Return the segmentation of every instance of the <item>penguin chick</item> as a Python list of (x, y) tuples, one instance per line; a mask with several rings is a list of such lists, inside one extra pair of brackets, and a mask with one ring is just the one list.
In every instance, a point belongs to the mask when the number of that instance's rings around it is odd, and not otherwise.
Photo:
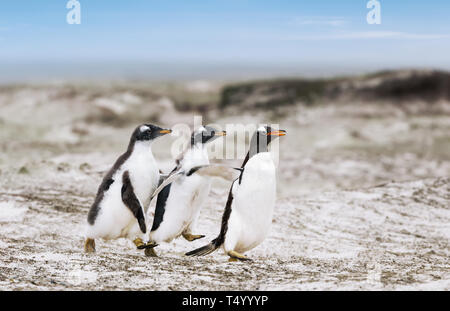
[(85, 252), (95, 252), (95, 238), (112, 239), (123, 237), (131, 238), (138, 248), (145, 246), (141, 237), (147, 232), (144, 208), (148, 206), (151, 195), (158, 186), (160, 175), (158, 167), (151, 150), (151, 144), (156, 138), (172, 132), (168, 129), (164, 129), (151, 124), (144, 124), (137, 127), (131, 136), (127, 151), (118, 158), (111, 169), (107, 173), (99, 187), (95, 200), (88, 213), (86, 231)]
[(223, 215), (220, 233), (210, 244), (187, 253), (188, 256), (201, 256), (210, 254), (222, 245), (226, 254), (230, 257), (230, 261), (243, 260), (250, 260), (243, 253), (259, 245), (268, 235), (271, 225), (276, 196), (276, 168), (268, 148), (269, 144), (275, 139), (286, 134), (284, 130), (276, 131), (268, 126), (259, 128), (252, 137), (249, 150), (242, 166), (242, 171), (239, 177), (232, 184)]
[[(156, 244), (163, 242), (169, 242), (181, 235), (188, 241), (193, 241), (203, 237), (205, 235), (193, 234), (203, 202), (209, 193), (211, 183), (210, 176), (203, 176), (199, 174), (193, 174), (190, 170), (196, 167), (209, 165), (209, 159), (206, 145), (219, 137), (227, 135), (225, 131), (220, 131), (208, 126), (201, 126), (198, 130), (194, 131), (191, 136), (191, 142), (186, 151), (182, 153), (176, 162), (177, 165), (170, 174), (168, 178), (172, 176), (178, 175), (176, 180), (163, 188), (158, 194), (153, 223), (149, 237), (150, 242)], [(151, 256), (156, 256), (156, 254), (153, 249), (146, 249), (146, 255)]]

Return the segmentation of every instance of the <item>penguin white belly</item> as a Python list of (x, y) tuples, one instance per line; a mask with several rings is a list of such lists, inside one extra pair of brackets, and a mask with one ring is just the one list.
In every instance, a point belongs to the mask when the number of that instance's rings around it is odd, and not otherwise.
[(93, 225), (88, 225), (87, 232), (87, 236), (91, 238), (96, 238), (113, 239), (123, 237), (128, 237), (133, 238), (142, 235), (135, 217), (129, 208), (122, 202), (122, 177), (124, 172), (128, 170), (134, 192), (143, 207), (147, 207), (151, 195), (156, 188), (158, 184), (160, 174), (155, 161), (150, 151), (146, 154), (141, 152), (134, 152), (130, 157), (112, 177), (114, 181), (105, 193), (103, 198), (99, 205), (99, 212)]
[[(181, 178), (171, 184), (170, 192), (164, 207), (164, 213), (162, 221), (157, 229), (151, 232), (149, 238), (157, 243), (162, 242), (168, 242), (181, 235), (184, 230), (193, 226), (196, 222), (202, 205), (209, 193), (211, 182), (209, 177), (201, 176), (195, 174)], [(204, 165), (208, 165), (209, 161), (207, 149), (200, 146), (201, 147), (193, 147), (186, 152), (182, 161), (182, 170), (187, 171), (195, 166)]]
[(232, 209), (228, 223), (228, 229), (225, 240), (224, 246), (226, 251), (234, 250), (238, 252), (242, 253), (251, 249), (262, 243), (268, 234), (271, 226), (276, 196), (276, 178), (275, 167), (272, 159), (270, 153), (259, 153), (251, 158), (247, 163), (244, 170), (241, 184), (237, 184), (234, 189)]
[(211, 182), (209, 178), (197, 175), (193, 175), (184, 177), (172, 183), (169, 195), (166, 202), (163, 219), (158, 228), (150, 233), (150, 240), (157, 242), (168, 242), (181, 235), (184, 230), (196, 219), (203, 203), (209, 192)]
[(150, 201), (151, 196), (156, 189), (158, 185), (160, 177), (160, 173), (155, 160), (151, 153), (144, 154), (140, 153), (133, 157), (125, 166), (124, 171), (128, 170), (130, 175), (130, 179), (134, 189), (134, 192), (140, 201), (141, 204), (145, 210), (148, 208)]
[(121, 237), (124, 233), (124, 229), (128, 228), (132, 222), (134, 217), (130, 210), (122, 202), (121, 194), (122, 182), (116, 180), (105, 193), (103, 199), (99, 205), (99, 212), (93, 225), (88, 225), (87, 232), (87, 236), (94, 239), (96, 238), (113, 239)]

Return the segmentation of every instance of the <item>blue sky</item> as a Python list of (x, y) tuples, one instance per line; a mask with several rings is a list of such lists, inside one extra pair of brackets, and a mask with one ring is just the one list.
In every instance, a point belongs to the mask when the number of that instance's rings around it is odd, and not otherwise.
[(356, 64), (380, 67), (411, 66), (425, 66), (450, 68), (450, 0), (381, 0), (382, 25), (370, 25), (366, 23), (367, 0), (325, 0), (307, 1), (295, 0), (129, 0), (125, 1), (81, 0), (81, 25), (70, 25), (66, 23), (66, 0), (16, 0), (0, 2), (0, 63), (76, 62), (87, 62), (148, 61), (221, 63), (302, 64), (338, 64), (342, 66)]

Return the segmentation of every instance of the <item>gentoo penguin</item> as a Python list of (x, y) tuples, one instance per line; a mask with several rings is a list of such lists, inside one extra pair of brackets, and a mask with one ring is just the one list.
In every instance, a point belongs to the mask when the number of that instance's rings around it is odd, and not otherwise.
[(262, 126), (253, 134), (250, 144), (250, 148), (242, 165), (242, 171), (239, 177), (233, 183), (231, 187), (222, 219), (220, 234), (210, 244), (187, 253), (188, 256), (200, 256), (209, 254), (223, 245), (225, 252), (230, 257), (230, 261), (243, 260), (251, 260), (242, 254), (260, 245), (268, 234), (271, 225), (276, 196), (276, 171), (272, 156), (268, 149), (269, 144), (277, 137), (287, 135), (285, 130), (274, 130), (268, 126)]
[(113, 166), (107, 173), (99, 187), (95, 200), (88, 213), (85, 245), (84, 246), (86, 252), (95, 252), (95, 238), (112, 239), (123, 237), (132, 238), (138, 248), (147, 247), (142, 240), (140, 231), (145, 234), (146, 230), (145, 213), (144, 208), (148, 206), (152, 194), (159, 184), (160, 172), (152, 153), (151, 146), (153, 139), (172, 132), (168, 129), (164, 129), (151, 124), (144, 124), (137, 127), (131, 136), (127, 151), (118, 158)]
[[(188, 241), (193, 241), (203, 237), (205, 235), (193, 234), (203, 202), (208, 195), (210, 190), (211, 181), (209, 176), (203, 176), (199, 174), (194, 174), (193, 167), (209, 166), (209, 158), (206, 144), (214, 140), (219, 137), (227, 135), (225, 131), (220, 131), (208, 126), (202, 126), (192, 133), (190, 143), (187, 149), (180, 155), (176, 161), (176, 166), (169, 175), (168, 180), (172, 176), (177, 175), (177, 179), (163, 188), (158, 194), (152, 228), (149, 235), (149, 241), (154, 245), (163, 242), (169, 242), (181, 235)], [(153, 248), (146, 248), (145, 253), (148, 256), (157, 256)]]

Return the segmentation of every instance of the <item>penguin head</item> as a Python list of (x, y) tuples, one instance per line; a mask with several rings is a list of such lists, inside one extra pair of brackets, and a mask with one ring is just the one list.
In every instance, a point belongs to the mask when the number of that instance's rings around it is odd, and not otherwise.
[(267, 145), (268, 145), (273, 141), (278, 138), (286, 135), (286, 131), (284, 130), (275, 130), (269, 126), (261, 126), (256, 132), (260, 138), (265, 138), (267, 141)]
[(150, 142), (155, 139), (161, 136), (168, 134), (172, 132), (170, 129), (164, 129), (158, 126), (150, 124), (142, 124), (136, 128), (132, 135), (131, 140), (135, 142)]
[(210, 142), (211, 142), (217, 138), (222, 136), (226, 136), (226, 131), (219, 131), (212, 127), (208, 126), (202, 126), (191, 134), (191, 146), (200, 145), (204, 145)]
[(286, 130), (275, 130), (269, 126), (265, 125), (267, 126), (262, 126), (258, 128), (252, 137), (250, 144), (251, 151), (254, 155), (259, 152), (264, 152), (268, 151), (268, 147), (271, 142), (280, 137), (286, 135)]

